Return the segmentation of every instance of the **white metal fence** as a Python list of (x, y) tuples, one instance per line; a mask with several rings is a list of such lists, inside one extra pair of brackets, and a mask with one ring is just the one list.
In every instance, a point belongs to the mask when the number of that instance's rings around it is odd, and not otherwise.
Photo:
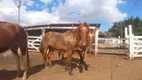
[(128, 39), (124, 38), (99, 38), (98, 41), (98, 47), (101, 48), (127, 48), (125, 41)]
[(121, 44), (123, 42), (121, 38), (98, 38), (99, 42), (98, 40), (99, 43), (108, 44)]
[(39, 51), (39, 47), (41, 39), (41, 36), (28, 36), (28, 48), (35, 49), (38, 51)]
[[(126, 27), (125, 30), (125, 37), (128, 38), (129, 49), (129, 53), (128, 54), (130, 58), (130, 59), (134, 59), (136, 57), (142, 57), (142, 36), (134, 36), (134, 34), (132, 32), (132, 25), (129, 25), (128, 29)], [(127, 33), (128, 31), (127, 30), (129, 30), (129, 34)]]

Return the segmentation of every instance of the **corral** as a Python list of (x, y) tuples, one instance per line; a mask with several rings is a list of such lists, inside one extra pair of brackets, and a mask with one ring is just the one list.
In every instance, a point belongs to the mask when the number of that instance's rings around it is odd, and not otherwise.
[[(142, 70), (142, 64), (141, 66), (142, 61), (141, 58), (137, 58), (134, 60), (129, 60), (128, 56), (126, 56), (126, 51), (128, 54), (128, 50), (124, 49), (113, 49), (113, 52), (112, 49), (98, 49), (97, 47), (97, 52), (100, 54), (95, 58), (89, 54), (85, 60), (89, 67), (88, 71), (84, 71), (83, 73), (79, 73), (78, 65), (77, 65), (79, 62), (79, 56), (76, 54), (73, 55), (73, 63), (72, 61), (73, 67), (73, 71), (74, 75), (73, 76), (69, 76), (66, 71), (65, 73), (64, 66), (65, 66), (59, 59), (57, 54), (53, 54), (52, 58), (53, 64), (53, 68), (44, 69), (43, 66), (43, 62), (41, 54), (38, 52), (30, 52), (30, 57), (32, 65), (32, 66), (29, 70), (29, 75), (28, 80), (70, 80), (141, 80), (142, 78), (142, 73), (141, 68)], [(0, 79), (3, 80), (12, 80), (15, 78), (16, 70), (16, 64), (15, 66), (16, 61), (10, 51), (8, 51), (6, 55), (2, 54), (0, 56), (0, 62), (1, 60), (0, 67)], [(40, 41), (40, 38), (41, 34), (46, 34), (44, 33), (50, 31), (54, 30), (61, 31), (69, 30), (67, 29), (54, 29), (58, 27), (51, 28), (50, 26), (52, 25), (43, 25), (49, 27), (39, 27), (33, 26), (36, 28), (30, 27), (26, 28), (26, 29), (30, 35), (29, 38), (32, 36), (32, 38), (37, 38), (33, 40), (31, 39), (30, 45), (29, 46), (33, 49), (38, 49), (37, 45), (38, 46), (39, 45), (38, 41)], [(69, 24), (69, 29), (73, 29), (76, 24)], [(111, 54), (102, 54), (104, 53), (113, 53)], [(99, 44), (94, 43), (97, 45)], [(34, 42), (34, 46), (33, 44)]]

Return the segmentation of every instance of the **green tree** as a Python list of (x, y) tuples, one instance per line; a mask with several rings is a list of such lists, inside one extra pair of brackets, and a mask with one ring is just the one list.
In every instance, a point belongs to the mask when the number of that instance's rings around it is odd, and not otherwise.
[(132, 25), (133, 33), (136, 35), (142, 35), (142, 21), (138, 16), (136, 17), (131, 16), (130, 18), (123, 20), (125, 21), (115, 22), (112, 27), (108, 30), (108, 32), (112, 32), (113, 33), (113, 37), (117, 37), (120, 36), (124, 37), (124, 32), (125, 34), (124, 29), (125, 27), (129, 27), (127, 26), (131, 24)]

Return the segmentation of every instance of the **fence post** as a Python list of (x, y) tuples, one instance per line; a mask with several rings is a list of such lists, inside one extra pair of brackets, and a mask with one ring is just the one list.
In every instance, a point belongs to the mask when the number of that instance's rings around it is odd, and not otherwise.
[(126, 30), (128, 30), (126, 26), (125, 29), (125, 38), (128, 38), (128, 31)]
[(42, 37), (45, 33), (45, 28), (42, 28)]
[(128, 29), (129, 28), (125, 27), (125, 44), (127, 48), (129, 43), (128, 40), (128, 36), (129, 38), (128, 33)]
[(132, 33), (132, 25), (129, 25), (129, 55), (130, 59), (133, 59), (134, 49), (133, 34)]
[(98, 53), (98, 41), (99, 29), (96, 31), (95, 38), (95, 46), (94, 44), (95, 48), (95, 52), (94, 50), (95, 54), (95, 57), (97, 57)]

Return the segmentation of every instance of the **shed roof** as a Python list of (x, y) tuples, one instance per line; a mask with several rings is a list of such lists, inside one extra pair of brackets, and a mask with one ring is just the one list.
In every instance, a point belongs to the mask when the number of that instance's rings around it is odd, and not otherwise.
[[(59, 24), (50, 24), (44, 25), (40, 25), (28, 26), (24, 28), (27, 30), (31, 30), (44, 29), (42, 28), (47, 29), (72, 29), (77, 27), (78, 26), (80, 25), (77, 23), (59, 23), (61, 24), (57, 23)], [(101, 24), (90, 24), (90, 28), (100, 27)]]

